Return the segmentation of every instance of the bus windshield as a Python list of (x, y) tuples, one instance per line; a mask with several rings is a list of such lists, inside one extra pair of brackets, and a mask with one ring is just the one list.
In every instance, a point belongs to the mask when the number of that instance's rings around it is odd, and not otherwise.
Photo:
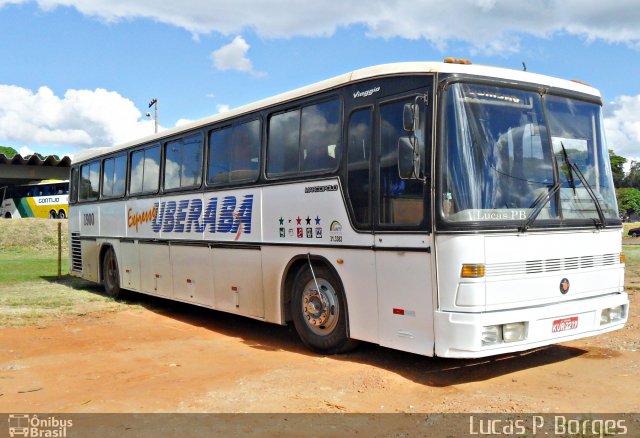
[(617, 208), (607, 149), (602, 130), (601, 107), (597, 104), (571, 98), (503, 87), (476, 84), (454, 83), (448, 87), (442, 151), (442, 215), (447, 222), (459, 224), (474, 222), (526, 222), (531, 215), (537, 215), (534, 219), (547, 223), (568, 220), (587, 220), (592, 223), (598, 220), (600, 207), (605, 219), (617, 219)]

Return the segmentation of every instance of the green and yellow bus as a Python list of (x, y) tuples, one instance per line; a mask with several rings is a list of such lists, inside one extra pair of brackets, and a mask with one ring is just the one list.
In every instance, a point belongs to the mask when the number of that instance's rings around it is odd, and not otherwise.
[(32, 217), (49, 218), (53, 219), (58, 218), (63, 219), (68, 216), (68, 203), (69, 181), (57, 180), (44, 180), (39, 182), (30, 184), (15, 186), (9, 186), (0, 188), (0, 196), (2, 200), (0, 207), (0, 216), (4, 218), (23, 218)]

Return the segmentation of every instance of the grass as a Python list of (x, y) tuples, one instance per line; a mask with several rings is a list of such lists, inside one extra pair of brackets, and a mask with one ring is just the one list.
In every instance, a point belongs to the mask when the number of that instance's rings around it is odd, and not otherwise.
[[(88, 313), (123, 310), (129, 306), (102, 295), (102, 287), (97, 285), (68, 275), (68, 237), (66, 221), (39, 219), (15, 219), (11, 220), (0, 220), (0, 327), (42, 324), (69, 315), (84, 315)], [(62, 222), (62, 279), (57, 279), (57, 222)]]
[[(640, 222), (636, 222), (632, 223), (623, 223), (623, 237), (628, 238), (632, 238), (627, 234), (630, 228), (636, 228), (640, 227)], [(639, 240), (640, 240), (640, 238), (636, 238)]]
[[(31, 251), (23, 249), (12, 251), (11, 252), (0, 249), (0, 285), (4, 283), (11, 283), (29, 281), (34, 281), (42, 277), (50, 277), (57, 276), (58, 269), (57, 264), (57, 255), (53, 256), (44, 254), (33, 254)], [(63, 253), (61, 268), (63, 274), (68, 272), (68, 257)]]
[(33, 218), (25, 219), (0, 220), (0, 252), (23, 251), (27, 251), (31, 253), (52, 256), (57, 255), (57, 228), (59, 222), (61, 224), (62, 238), (62, 253), (64, 258), (68, 253), (68, 235), (67, 220), (56, 220)]
[(100, 286), (73, 277), (65, 276), (58, 282), (55, 277), (48, 279), (44, 278), (39, 281), (31, 281), (9, 284), (0, 284), (0, 327), (36, 325), (42, 326), (54, 320), (72, 315), (81, 316), (95, 312), (108, 312), (122, 310), (128, 307), (127, 304), (117, 302), (101, 294), (102, 290)]
[(623, 250), (626, 259), (625, 280), (625, 288), (629, 291), (636, 291), (640, 290), (640, 245), (623, 245)]
[(61, 229), (62, 259), (61, 273), (68, 273), (68, 237), (66, 221), (39, 219), (22, 219), (6, 220), (2, 219), (0, 223), (0, 286), (7, 283), (30, 281), (36, 281), (44, 276), (56, 276), (58, 271), (58, 222), (62, 225)]

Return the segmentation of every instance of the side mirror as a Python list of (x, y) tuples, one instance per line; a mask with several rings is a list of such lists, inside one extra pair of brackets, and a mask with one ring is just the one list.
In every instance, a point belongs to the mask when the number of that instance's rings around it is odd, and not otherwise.
[(412, 141), (412, 137), (403, 136), (398, 139), (398, 171), (401, 179), (419, 179), (420, 160), (420, 156), (416, 153), (414, 145)]
[(420, 121), (419, 106), (414, 103), (405, 103), (403, 111), (403, 126), (404, 130), (408, 132), (412, 132), (416, 130), (420, 125)]

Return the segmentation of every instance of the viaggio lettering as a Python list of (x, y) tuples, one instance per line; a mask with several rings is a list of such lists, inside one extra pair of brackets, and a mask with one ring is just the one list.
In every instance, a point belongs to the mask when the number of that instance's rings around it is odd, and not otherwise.
[(353, 98), (367, 97), (371, 95), (380, 91), (380, 87), (376, 87), (365, 91), (357, 91), (353, 94)]

